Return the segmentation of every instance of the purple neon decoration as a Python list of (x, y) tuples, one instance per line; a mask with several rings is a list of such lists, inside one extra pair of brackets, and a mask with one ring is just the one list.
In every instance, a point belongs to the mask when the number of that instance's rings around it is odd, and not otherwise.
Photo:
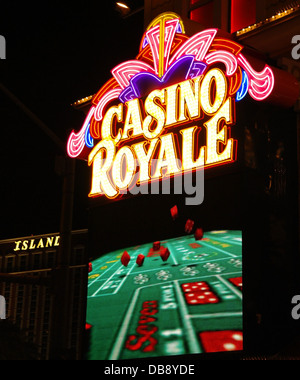
[(123, 103), (125, 103), (132, 100), (136, 99), (137, 97), (132, 87), (130, 86), (123, 90), (119, 97), (119, 100)]
[(160, 78), (153, 74), (149, 73), (140, 73), (135, 76), (131, 80), (131, 86), (133, 90), (138, 98), (145, 96), (154, 90), (161, 89), (167, 86), (170, 86), (174, 84), (179, 83), (189, 78), (190, 72), (193, 68), (195, 58), (192, 56), (184, 56), (174, 63), (168, 70), (162, 78)]
[(190, 79), (195, 78), (203, 74), (207, 67), (206, 63), (200, 62), (195, 61), (193, 66), (190, 72)]

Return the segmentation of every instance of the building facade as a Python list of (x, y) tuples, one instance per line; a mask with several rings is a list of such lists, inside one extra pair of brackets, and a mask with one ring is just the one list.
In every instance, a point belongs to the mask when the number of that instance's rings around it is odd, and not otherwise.
[[(27, 342), (36, 347), (37, 358), (41, 360), (51, 359), (52, 343), (55, 339), (56, 332), (53, 328), (53, 318), (56, 311), (55, 285), (60, 241), (60, 234), (51, 234), (0, 241), (0, 294), (4, 297), (6, 305), (6, 319), (21, 330)], [(69, 269), (70, 283), (68, 308), (70, 312), (70, 318), (69, 331), (65, 331), (68, 343), (69, 351), (66, 355), (74, 359), (80, 359), (82, 354), (82, 337), (85, 325), (87, 262), (87, 230), (72, 232), (72, 255)]]

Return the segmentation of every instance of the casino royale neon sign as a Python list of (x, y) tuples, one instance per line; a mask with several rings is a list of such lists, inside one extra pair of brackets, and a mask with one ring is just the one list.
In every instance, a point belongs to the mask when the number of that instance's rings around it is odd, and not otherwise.
[(93, 99), (91, 108), (79, 133), (72, 132), (69, 138), (67, 150), (70, 157), (86, 159), (92, 168), (92, 182), (89, 197), (105, 196), (109, 198), (117, 198), (126, 189), (137, 184), (143, 184), (201, 169), (230, 163), (236, 161), (237, 141), (231, 137), (231, 129), (235, 124), (235, 105), (249, 94), (255, 101), (264, 101), (271, 95), (275, 84), (275, 78), (272, 70), (267, 64), (261, 72), (256, 71), (242, 53), (243, 47), (235, 42), (218, 36), (218, 29), (205, 30), (189, 38), (185, 33), (183, 24), (179, 17), (171, 12), (160, 16), (151, 23), (143, 37), (137, 59), (123, 63), (112, 70), (113, 78), (104, 85)]
[[(118, 195), (118, 189), (124, 189), (129, 187), (136, 172), (136, 160), (138, 161), (140, 171), (138, 180), (140, 183), (163, 178), (163, 169), (166, 169), (165, 175), (175, 175), (182, 172), (229, 161), (233, 161), (235, 144), (234, 139), (228, 139), (227, 126), (232, 124), (234, 120), (234, 101), (229, 97), (225, 102), (226, 92), (226, 78), (220, 70), (214, 68), (204, 77), (200, 87), (200, 77), (160, 90), (154, 90), (146, 99), (144, 104), (137, 99), (126, 103), (126, 112), (122, 103), (118, 106), (110, 108), (103, 119), (102, 134), (105, 138), (94, 148), (89, 157), (89, 165), (93, 164), (93, 176), (91, 196), (101, 195), (101, 189), (109, 197), (114, 197)], [(196, 140), (197, 125), (179, 130), (182, 137), (181, 155), (182, 153), (181, 168), (177, 159), (180, 153), (176, 145), (174, 133), (164, 133), (167, 129), (184, 122), (204, 117), (204, 112), (212, 118), (205, 124), (207, 140), (206, 146), (201, 147), (199, 157), (194, 161), (194, 147)], [(134, 139), (141, 136), (148, 142), (141, 142), (130, 146), (125, 146), (117, 150), (118, 145), (123, 141)], [(113, 136), (112, 127), (114, 117), (118, 118), (119, 122), (124, 123), (124, 127), (118, 131), (117, 136)], [(216, 81), (216, 98), (212, 106), (209, 100), (211, 82)], [(218, 141), (226, 145), (224, 150), (221, 154), (217, 150)], [(227, 124), (218, 133), (218, 126), (223, 118)], [(126, 169), (125, 176), (121, 169), (122, 160), (126, 160)], [(106, 161), (104, 165), (98, 164), (97, 160), (103, 161), (106, 153)], [(153, 157), (157, 157), (156, 164), (152, 169)], [(142, 109), (146, 112), (147, 116), (142, 118)], [(108, 174), (112, 167), (111, 180), (110, 182)], [(155, 127), (151, 128), (154, 123)]]

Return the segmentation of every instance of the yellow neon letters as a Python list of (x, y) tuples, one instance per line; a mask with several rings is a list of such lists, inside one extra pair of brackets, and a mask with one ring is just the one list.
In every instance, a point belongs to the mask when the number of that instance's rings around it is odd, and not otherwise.
[[(102, 139), (89, 155), (89, 165), (93, 167), (92, 172), (92, 183), (90, 197), (94, 197), (104, 194), (109, 198), (113, 198), (119, 195), (121, 190), (128, 188), (134, 183), (145, 183), (184, 172), (210, 166), (215, 166), (234, 160), (234, 153), (235, 141), (229, 137), (228, 127), (234, 123), (235, 100), (228, 96), (227, 78), (219, 68), (213, 68), (205, 75), (162, 89), (151, 92), (146, 99), (137, 99), (108, 109), (103, 119), (101, 131)], [(175, 129), (177, 131), (171, 131), (171, 127)]]

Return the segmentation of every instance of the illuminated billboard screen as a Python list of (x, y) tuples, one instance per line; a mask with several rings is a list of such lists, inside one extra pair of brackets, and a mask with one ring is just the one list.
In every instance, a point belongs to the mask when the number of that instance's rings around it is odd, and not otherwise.
[(243, 347), (242, 268), (242, 231), (219, 231), (205, 232), (202, 238), (201, 230), (194, 229), (195, 233), (173, 239), (141, 245), (109, 253), (93, 261), (88, 286), (87, 322), (91, 325), (88, 360), (118, 360), (209, 353), (242, 351)]

